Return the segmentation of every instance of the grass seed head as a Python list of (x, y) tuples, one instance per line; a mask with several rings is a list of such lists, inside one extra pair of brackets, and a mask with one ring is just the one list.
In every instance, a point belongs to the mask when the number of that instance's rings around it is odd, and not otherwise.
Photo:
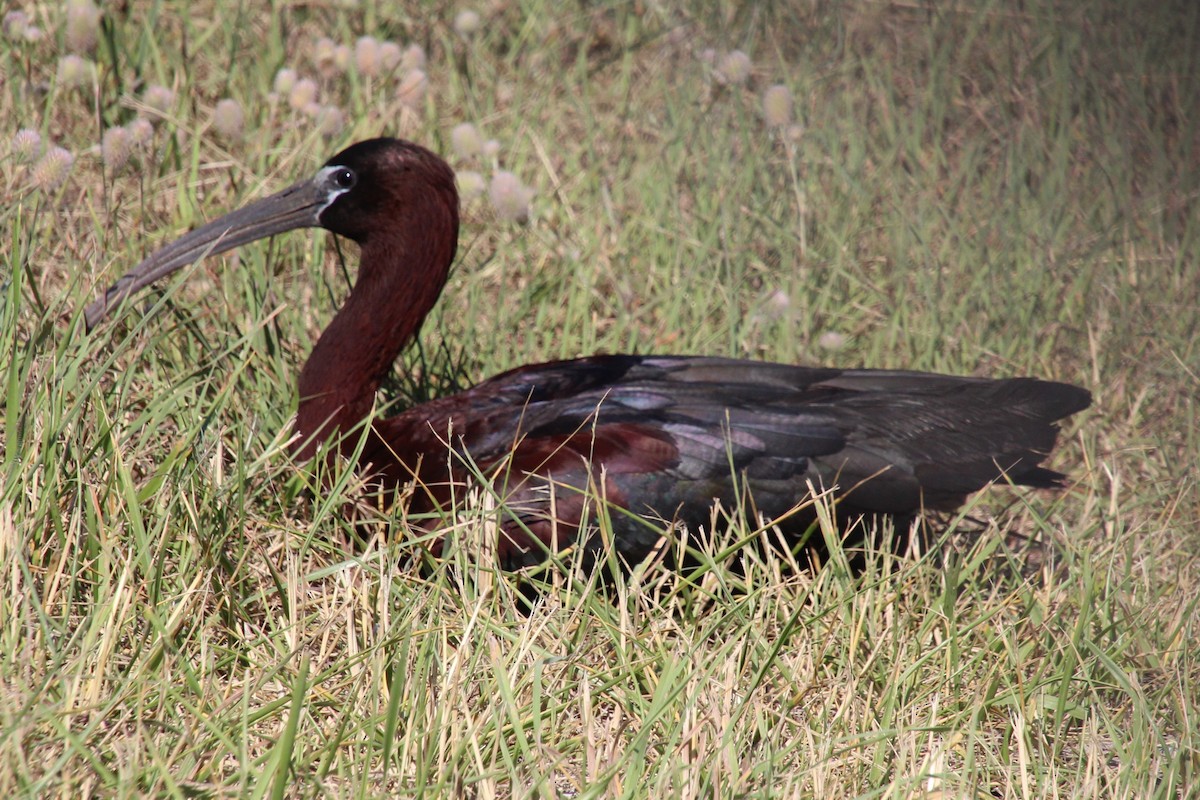
[(274, 78), (272, 87), (273, 91), (280, 95), (288, 95), (296, 84), (297, 78), (297, 74), (295, 70), (288, 68), (282, 68), (277, 71)]
[(513, 172), (499, 170), (494, 173), (489, 190), (489, 196), (498, 218), (512, 222), (524, 222), (528, 219), (531, 201), (534, 195), (533, 189), (525, 186)]
[(415, 68), (404, 76), (397, 89), (397, 96), (401, 103), (407, 107), (415, 110), (419, 108), (425, 97), (428, 89), (428, 79), (424, 71)]
[(361, 36), (355, 43), (355, 63), (359, 73), (368, 76), (377, 76), (381, 70), (380, 46), (378, 40), (370, 36)]
[(39, 189), (45, 192), (49, 192), (58, 188), (66, 181), (74, 162), (74, 156), (66, 149), (56, 146), (50, 148), (46, 153), (32, 168), (31, 176), (33, 184)]
[(782, 289), (775, 289), (768, 295), (764, 304), (764, 311), (769, 318), (778, 318), (786, 314), (791, 308), (792, 303), (790, 295)]
[(830, 352), (836, 352), (844, 349), (848, 342), (848, 337), (841, 332), (829, 330), (822, 333), (818, 338), (817, 342), (819, 347), (824, 350)]
[(101, 152), (103, 163), (114, 173), (120, 171), (128, 162), (134, 150), (135, 143), (129, 129), (122, 126), (108, 128), (104, 133), (101, 142)]
[[(314, 41), (313, 62), (317, 69), (325, 75), (336, 71), (335, 61), (337, 46), (333, 39), (323, 36)], [(275, 91), (280, 92), (277, 87)]]
[(763, 114), (766, 125), (771, 128), (780, 128), (788, 125), (792, 121), (794, 101), (791, 92), (786, 85), (778, 84), (770, 87), (764, 91), (762, 99)]
[(316, 82), (311, 79), (305, 78), (296, 80), (287, 93), (289, 105), (296, 110), (303, 110), (307, 106), (317, 101), (318, 89)]
[(14, 136), (10, 146), (10, 151), (16, 163), (31, 163), (39, 157), (42, 151), (42, 141), (40, 133), (36, 130), (29, 128), (20, 129)]
[(465, 39), (474, 36), (481, 28), (481, 19), (479, 14), (473, 10), (463, 10), (456, 15), (454, 21), (454, 29), (457, 34)]
[(316, 125), (321, 135), (328, 139), (332, 139), (341, 133), (345, 126), (345, 117), (340, 108), (334, 105), (324, 105), (319, 108), (313, 116)]
[(133, 142), (140, 147), (144, 147), (149, 145), (153, 138), (154, 131), (153, 124), (145, 118), (139, 117), (131, 122), (128, 127)]
[(451, 146), (456, 156), (462, 160), (470, 159), (476, 156), (481, 152), (483, 141), (478, 129), (471, 123), (464, 122), (454, 127), (450, 135)]
[(29, 24), (28, 16), (24, 11), (18, 10), (13, 10), (5, 13), (0, 24), (0, 28), (6, 37), (12, 40), (20, 40), (24, 38), (24, 34)]
[(392, 71), (397, 69), (403, 60), (404, 54), (399, 45), (391, 41), (385, 41), (379, 44), (379, 57), (382, 68), (386, 71)]
[(100, 9), (89, 0), (72, 0), (66, 4), (66, 22), (64, 32), (64, 38), (67, 49), (75, 53), (89, 53), (95, 48), (98, 38), (101, 15)]
[(60, 85), (66, 88), (77, 88), (84, 87), (90, 84), (95, 71), (94, 63), (74, 53), (63, 56), (58, 62), (57, 79)]
[(163, 85), (152, 84), (143, 92), (142, 101), (150, 113), (149, 116), (164, 118), (174, 105), (175, 97), (173, 91)]
[(240, 141), (244, 134), (244, 112), (240, 104), (235, 100), (227, 98), (218, 102), (213, 112), (212, 123), (214, 129), (222, 140), (231, 143)]
[(456, 171), (456, 180), (460, 196), (463, 202), (470, 202), (481, 196), (487, 187), (486, 181), (480, 173), (470, 170)]
[(31, 24), (28, 15), (23, 11), (15, 10), (7, 12), (4, 16), (1, 29), (6, 37), (12, 41), (32, 43), (41, 40), (43, 36), (43, 32), (40, 27)]
[(724, 82), (733, 85), (741, 85), (747, 82), (752, 70), (752, 63), (750, 57), (745, 53), (739, 50), (734, 50), (725, 55), (718, 68), (718, 78)]
[(422, 46), (418, 44), (412, 44), (404, 51), (399, 69), (406, 71), (417, 70), (424, 70), (426, 65), (426, 54)]

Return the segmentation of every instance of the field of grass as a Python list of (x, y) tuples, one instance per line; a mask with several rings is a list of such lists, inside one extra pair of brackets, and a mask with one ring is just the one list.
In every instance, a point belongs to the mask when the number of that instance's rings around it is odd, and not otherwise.
[[(0, 797), (878, 797), (1188, 797), (1200, 783), (1200, 10), (1192, 2), (737, 2), (488, 0), (448, 10), (433, 2), (230, 3), (53, 4), (14, 1), (0, 43), (0, 501)], [(352, 281), (357, 248), (321, 232), (295, 233), (198, 265), (88, 336), (81, 306), (144, 255), (189, 227), (307, 175), (344, 144), (383, 133), (420, 141), (486, 184), (502, 168), (534, 191), (525, 224), (483, 195), (465, 200), (459, 262), (442, 301), (379, 407), (437, 395), (521, 363), (602, 352), (707, 353), (794, 362), (1048, 377), (1089, 387), (1096, 405), (1068, 422), (1050, 465), (1071, 477), (1062, 493), (988, 490), (926, 552), (876, 553), (852, 571), (839, 551), (815, 574), (753, 556), (739, 574), (719, 563), (687, 582), (648, 568), (606, 591), (567, 571), (531, 610), (519, 611), (514, 580), (473, 555), (492, 528), (486, 501), (468, 501), (452, 521), (461, 543), (432, 574), (413, 568), (414, 542), (401, 519), (379, 522), (381, 537), (358, 552), (343, 545), (352, 480), (314, 496), (312, 470), (287, 456), (297, 370)], [(794, 100), (790, 122), (764, 116), (763, 93), (782, 84)], [(492, 144), (475, 153), (451, 132), (465, 122)], [(72, 154), (41, 161), (25, 129)], [(373, 52), (363, 35), (400, 46)]]

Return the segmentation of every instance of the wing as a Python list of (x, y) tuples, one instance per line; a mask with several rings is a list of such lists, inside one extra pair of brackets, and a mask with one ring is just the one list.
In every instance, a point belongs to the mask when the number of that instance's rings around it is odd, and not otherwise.
[[(634, 561), (652, 549), (663, 526), (644, 526), (638, 518), (706, 523), (714, 501), (730, 508), (747, 497), (766, 517), (781, 517), (807, 498), (810, 484), (835, 491), (842, 508), (850, 512), (908, 515), (925, 508), (953, 508), (967, 495), (999, 479), (1032, 486), (1055, 486), (1061, 476), (1039, 466), (1055, 443), (1059, 420), (1089, 405), (1090, 393), (1075, 386), (1026, 378), (995, 380), (895, 371), (825, 369), (706, 357), (601, 356), (521, 368), (499, 375), (459, 395), (419, 407), (380, 424), (381, 439), (414, 442), (413, 424), (438, 433), (435, 442), (446, 453), (448, 444), (491, 472), (514, 512), (501, 555), (510, 563), (538, 540), (549, 547), (570, 539), (596, 510), (589, 505), (598, 492), (617, 513), (630, 512), (628, 521), (613, 520), (620, 551)], [(421, 446), (430, 455), (429, 434)]]

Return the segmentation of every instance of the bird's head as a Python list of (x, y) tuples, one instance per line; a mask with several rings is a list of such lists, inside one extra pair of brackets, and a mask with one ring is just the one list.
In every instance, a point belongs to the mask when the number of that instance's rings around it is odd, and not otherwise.
[(150, 284), (206, 256), (218, 254), (259, 239), (298, 228), (322, 227), (366, 246), (376, 238), (412, 235), (456, 241), (458, 229), (458, 200), (452, 171), (443, 159), (421, 146), (400, 139), (378, 138), (353, 144), (328, 160), (314, 176), (239, 209), (194, 230), (158, 250), (117, 281), (85, 309), (85, 322), (90, 331), (126, 298)]

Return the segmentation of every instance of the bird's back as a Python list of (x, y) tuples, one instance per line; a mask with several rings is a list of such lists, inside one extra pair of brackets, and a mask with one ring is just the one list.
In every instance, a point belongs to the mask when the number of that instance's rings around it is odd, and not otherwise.
[[(413, 440), (409, 416), (434, 430), (444, 421), (442, 441), (454, 441), (457, 456), (494, 473), (493, 483), (512, 511), (500, 547), (502, 560), (511, 565), (541, 558), (542, 545), (560, 547), (596, 517), (596, 496), (604, 497), (618, 552), (634, 563), (654, 548), (666, 520), (695, 526), (709, 523), (712, 506), (752, 508), (769, 519), (786, 516), (811, 496), (810, 486), (833, 491), (843, 515), (882, 514), (906, 518), (924, 509), (955, 508), (971, 493), (997, 480), (1035, 487), (1057, 486), (1062, 476), (1039, 466), (1055, 443), (1059, 420), (1088, 406), (1090, 393), (1072, 385), (1027, 378), (993, 380), (898, 371), (827, 369), (709, 357), (613, 355), (535, 365), (504, 373), (452, 398), (435, 414), (428, 403), (383, 424), (384, 438)], [(387, 434), (387, 424), (404, 428)]]

